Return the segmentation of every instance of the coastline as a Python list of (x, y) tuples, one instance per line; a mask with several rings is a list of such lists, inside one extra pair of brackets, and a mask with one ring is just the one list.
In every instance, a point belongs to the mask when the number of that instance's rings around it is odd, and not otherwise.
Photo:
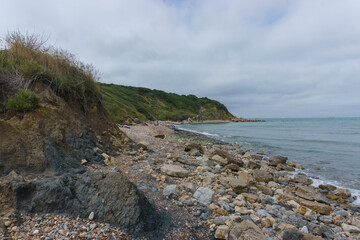
[[(167, 156), (157, 166), (158, 172), (157, 179), (165, 178), (160, 185), (164, 195), (176, 205), (185, 207), (196, 216), (208, 215), (203, 221), (208, 223), (210, 230), (215, 232), (215, 236), (220, 239), (228, 239), (229, 234), (238, 226), (237, 222), (244, 223), (245, 221), (254, 228), (253, 223), (257, 226), (260, 234), (254, 239), (273, 238), (286, 239), (282, 236), (292, 233), (303, 235), (308, 239), (344, 239), (355, 238), (360, 231), (359, 206), (353, 205), (349, 190), (334, 187), (328, 184), (316, 187), (312, 186), (314, 181), (300, 171), (304, 168), (292, 161), (288, 162), (286, 157), (278, 156), (265, 156), (259, 151), (257, 155), (245, 152), (240, 145), (222, 142), (218, 144), (212, 137), (180, 129), (174, 130), (174, 125), (162, 122), (159, 126), (142, 126), (146, 128), (161, 128), (165, 127), (174, 131), (161, 141), (161, 152)], [(212, 198), (205, 204), (201, 204), (195, 194), (201, 188), (212, 192)], [(127, 133), (130, 137), (133, 133), (139, 134), (136, 126), (132, 126)], [(156, 148), (157, 144), (151, 141), (150, 145)], [(173, 167), (183, 173), (175, 173)], [(191, 191), (183, 184), (191, 186)], [(171, 143), (177, 146), (171, 149)]]

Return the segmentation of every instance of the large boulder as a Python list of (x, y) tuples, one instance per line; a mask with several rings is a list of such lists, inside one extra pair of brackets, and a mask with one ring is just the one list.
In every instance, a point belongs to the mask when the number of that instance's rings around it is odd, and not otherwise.
[(166, 165), (166, 164), (161, 167), (161, 172), (169, 176), (175, 177), (179, 177), (181, 178), (185, 177), (189, 175), (189, 172), (185, 169), (180, 166), (176, 165)]
[(243, 179), (239, 179), (232, 177), (221, 177), (220, 180), (221, 184), (222, 184), (227, 187), (232, 188), (232, 189), (234, 192), (239, 194), (240, 193), (246, 192), (248, 186), (248, 182), (246, 181), (241, 180)]
[(338, 188), (332, 192), (328, 194), (327, 193), (327, 198), (341, 202), (346, 202), (351, 197), (351, 193), (350, 190), (346, 189)]
[(251, 221), (249, 220), (245, 220), (240, 223), (236, 224), (235, 224), (229, 234), (229, 240), (239, 240), (237, 239), (246, 240), (265, 240), (267, 239), (261, 229)]
[(223, 158), (227, 160), (229, 164), (230, 163), (233, 163), (239, 165), (241, 167), (243, 166), (243, 162), (232, 155), (230, 153), (220, 149), (215, 149), (214, 154), (214, 155), (218, 155)]
[(293, 180), (298, 183), (301, 183), (305, 185), (310, 185), (314, 182), (312, 180), (308, 178), (305, 174), (297, 174), (295, 175)]
[(29, 213), (40, 213), (67, 214), (84, 218), (88, 217), (92, 211), (94, 214), (94, 219), (104, 221), (113, 225), (116, 225), (131, 232), (154, 230), (159, 223), (159, 216), (156, 211), (141, 192), (120, 172), (111, 172), (106, 174), (102, 173), (87, 173), (75, 175), (67, 175), (28, 182), (12, 182), (13, 186), (17, 210), (23, 211)]

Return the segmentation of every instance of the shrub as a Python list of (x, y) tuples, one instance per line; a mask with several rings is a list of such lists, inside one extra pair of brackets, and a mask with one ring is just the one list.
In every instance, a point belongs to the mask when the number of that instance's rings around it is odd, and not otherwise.
[(26, 89), (19, 89), (16, 94), (12, 97), (9, 98), (6, 107), (9, 110), (20, 112), (26, 112), (35, 110), (38, 106), (40, 101), (40, 97), (35, 93), (30, 90)]

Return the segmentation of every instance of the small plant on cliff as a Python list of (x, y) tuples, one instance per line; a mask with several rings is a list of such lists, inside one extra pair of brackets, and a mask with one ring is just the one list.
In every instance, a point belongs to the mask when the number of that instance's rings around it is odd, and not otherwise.
[(40, 97), (35, 93), (30, 90), (26, 89), (19, 89), (16, 94), (12, 97), (9, 98), (6, 107), (8, 110), (20, 112), (26, 112), (35, 110), (38, 106), (39, 105)]

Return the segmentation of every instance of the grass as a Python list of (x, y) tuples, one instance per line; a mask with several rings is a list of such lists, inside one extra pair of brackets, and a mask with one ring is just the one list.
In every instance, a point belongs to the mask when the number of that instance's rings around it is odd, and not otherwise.
[(66, 51), (50, 46), (45, 45), (46, 41), (42, 41), (40, 37), (36, 35), (24, 35), (18, 32), (14, 32), (9, 34), (4, 38), (5, 46), (0, 51), (0, 91), (8, 89), (16, 90), (24, 88), (25, 89), (29, 88), (35, 81), (39, 81), (50, 86), (58, 96), (62, 97), (66, 100), (70, 98), (74, 98), (82, 103), (84, 110), (88, 109), (90, 103), (101, 99), (100, 90), (98, 83), (98, 72), (90, 65), (84, 64), (76, 59), (73, 55)]
[(27, 112), (35, 110), (39, 106), (40, 98), (38, 95), (30, 90), (26, 89), (19, 89), (16, 94), (12, 97), (9, 98), (7, 104), (6, 103), (6, 108), (11, 111), (22, 112)]
[(103, 102), (105, 107), (112, 117), (117, 122), (122, 122), (129, 118), (137, 118), (141, 120), (176, 120), (178, 121), (186, 119), (190, 117), (194, 118), (198, 117), (199, 120), (211, 120), (218, 119), (225, 120), (232, 119), (233, 115), (229, 113), (226, 107), (217, 101), (206, 98), (199, 98), (193, 95), (180, 95), (157, 90), (153, 90), (146, 88), (125, 86), (112, 84), (101, 84), (101, 89), (103, 97)]

